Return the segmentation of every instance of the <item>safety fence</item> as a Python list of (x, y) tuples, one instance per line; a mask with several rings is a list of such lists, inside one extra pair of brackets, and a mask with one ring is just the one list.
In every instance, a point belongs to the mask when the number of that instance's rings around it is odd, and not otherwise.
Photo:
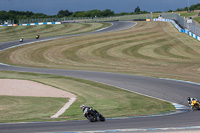
[(0, 20), (0, 26), (16, 26), (16, 24), (14, 24), (14, 20)]
[(52, 24), (61, 24), (61, 22), (44, 22), (42, 23), (32, 23), (26, 24), (22, 24), (19, 26), (24, 26), (37, 25), (45, 25), (49, 24), (47, 25)]
[(187, 18), (184, 18), (177, 14), (173, 13), (164, 13), (160, 15), (166, 19), (171, 19), (175, 21), (184, 29), (186, 29), (195, 34), (199, 36), (200, 36), (200, 25), (196, 22), (191, 19)]
[(170, 19), (156, 18), (155, 17), (154, 21), (158, 21), (169, 22), (173, 24), (178, 30), (179, 32), (188, 34), (190, 36), (200, 41), (200, 36), (193, 33), (187, 29), (184, 29), (179, 26), (174, 20)]
[(9, 25), (14, 24), (14, 20), (0, 20), (0, 25)]
[(119, 16), (103, 17), (75, 17), (71, 18), (67, 17), (59, 18), (48, 18), (32, 19), (25, 19), (19, 20), (19, 25), (26, 24), (35, 23), (52, 22), (70, 23), (83, 23), (88, 22), (86, 23), (93, 22), (100, 22), (117, 21), (121, 21), (138, 20), (142, 20), (151, 19), (152, 21), (152, 14), (138, 14), (136, 15), (127, 15)]
[(1, 26), (17, 26), (17, 24), (3, 24), (5, 25), (0, 25)]
[[(19, 25), (22, 26), (36, 25), (51, 24), (71, 23), (85, 23), (100, 22), (104, 22), (121, 21), (144, 21), (148, 20), (148, 21), (152, 20), (152, 13), (150, 14), (144, 14), (126, 15), (120, 16), (102, 17), (78, 17), (70, 18), (66, 17), (60, 18), (49, 18), (31, 19), (25, 19), (19, 20)], [(1, 26), (16, 26), (16, 24), (14, 25), (10, 25), (10, 24), (8, 25), (0, 25)]]

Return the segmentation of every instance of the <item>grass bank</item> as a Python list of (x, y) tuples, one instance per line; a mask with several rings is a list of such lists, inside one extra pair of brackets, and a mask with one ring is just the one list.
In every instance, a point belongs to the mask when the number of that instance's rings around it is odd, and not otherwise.
[(114, 32), (73, 37), (63, 38), (58, 40), (54, 40), (46, 42), (42, 42), (38, 43), (10, 49), (0, 52), (0, 62), (8, 64), (32, 67), (34, 67), (64, 69), (87, 70), (112, 72), (157, 77), (161, 77), (184, 80), (187, 80), (195, 82), (200, 82), (200, 42), (189, 36), (178, 32), (171, 23), (161, 22), (138, 22), (136, 26), (125, 30)]
[(39, 33), (42, 38), (45, 37), (60, 36), (65, 35), (78, 34), (83, 33), (90, 32), (103, 28), (110, 26), (110, 24), (106, 23), (66, 23), (68, 24), (54, 25), (44, 25), (26, 26), (8, 27), (0, 27), (0, 42), (4, 42), (11, 41), (19, 40), (22, 37), (24, 37), (24, 39), (30, 39), (35, 38), (35, 36)]
[(196, 17), (192, 19), (194, 20), (200, 24), (200, 16)]
[(57, 112), (59, 108), (61, 108), (66, 103), (68, 99), (64, 98), (58, 98), (30, 97), (10, 96), (0, 96), (0, 123), (10, 122), (14, 122), (33, 121), (37, 121), (40, 119), (49, 119), (49, 116), (51, 116)]
[(77, 99), (73, 105), (59, 118), (55, 119), (48, 119), (51, 115), (57, 112), (67, 100), (63, 98), (46, 98), (24, 97), (0, 96), (0, 123), (11, 122), (16, 122), (39, 121), (44, 121), (67, 120), (77, 120), (84, 119), (80, 105), (83, 104), (88, 105), (93, 107), (102, 113), (106, 117), (115, 117), (130, 116), (145, 115), (174, 110), (176, 109), (169, 103), (151, 98), (133, 93), (110, 86), (86, 80), (75, 78), (60, 76), (44, 74), (29, 73), (0, 71), (0, 78), (7, 79), (19, 79), (35, 81), (41, 83), (55, 87), (72, 93), (76, 95)]
[(199, 12), (200, 11), (196, 11), (188, 13), (187, 11), (182, 11), (184, 12), (178, 12), (176, 13), (181, 15), (179, 16), (185, 17), (185, 18), (197, 15)]

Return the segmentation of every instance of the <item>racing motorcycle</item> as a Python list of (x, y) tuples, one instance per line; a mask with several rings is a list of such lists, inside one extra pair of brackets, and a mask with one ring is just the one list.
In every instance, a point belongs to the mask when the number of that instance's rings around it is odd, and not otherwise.
[(105, 119), (103, 115), (102, 115), (97, 111), (92, 109), (88, 109), (86, 113), (85, 114), (87, 119), (91, 122), (96, 122), (97, 120), (104, 121), (105, 121)]
[(198, 110), (200, 110), (200, 105), (199, 101), (195, 100), (192, 100), (191, 103), (192, 109), (196, 109), (195, 108)]
[(23, 38), (24, 37), (20, 38), (19, 42), (23, 42)]
[(40, 36), (38, 35), (36, 35), (36, 39), (39, 39)]

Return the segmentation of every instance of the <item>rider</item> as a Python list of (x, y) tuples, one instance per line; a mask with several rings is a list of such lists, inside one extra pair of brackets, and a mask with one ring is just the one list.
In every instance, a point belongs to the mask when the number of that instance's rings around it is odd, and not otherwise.
[(82, 110), (85, 117), (87, 117), (86, 113), (87, 111), (92, 109), (92, 107), (83, 105), (80, 106), (80, 107)]
[(23, 42), (23, 37), (21, 37), (20, 40), (20, 42)]
[(191, 102), (194, 100), (198, 101), (198, 99), (189, 97), (187, 98), (188, 102), (188, 103), (191, 107)]
[(93, 108), (89, 106), (81, 105), (80, 107), (82, 110), (85, 117), (87, 117), (86, 111), (87, 112), (88, 110), (92, 110), (97, 113), (99, 113), (95, 110), (93, 110)]
[(36, 39), (39, 39), (40, 35), (38, 35), (40, 34), (36, 35)]

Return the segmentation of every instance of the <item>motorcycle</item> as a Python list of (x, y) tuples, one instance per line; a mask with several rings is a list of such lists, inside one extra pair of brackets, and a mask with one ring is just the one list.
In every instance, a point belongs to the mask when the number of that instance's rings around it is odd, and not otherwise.
[(21, 37), (19, 42), (23, 42), (23, 37), (22, 39)]
[(192, 100), (191, 103), (192, 109), (196, 109), (195, 108), (198, 110), (200, 110), (200, 105), (199, 101), (195, 100)]
[(91, 122), (95, 122), (99, 120), (101, 121), (105, 121), (105, 117), (98, 112), (98, 111), (91, 109), (87, 110), (87, 112), (85, 114), (87, 119)]
[(36, 35), (36, 39), (39, 39), (39, 35)]

